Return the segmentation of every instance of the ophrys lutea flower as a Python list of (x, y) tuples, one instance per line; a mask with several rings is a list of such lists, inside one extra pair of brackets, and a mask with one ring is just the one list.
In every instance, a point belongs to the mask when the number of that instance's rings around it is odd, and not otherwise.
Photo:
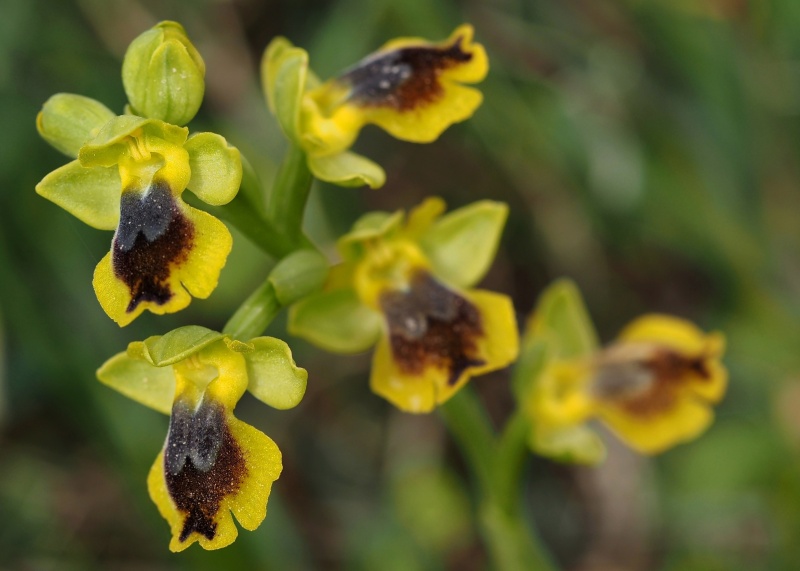
[(423, 143), (434, 141), (448, 126), (471, 117), (482, 101), (482, 92), (466, 85), (481, 82), (488, 71), (488, 61), (484, 48), (473, 42), (473, 27), (463, 24), (445, 41), (435, 43), (419, 38), (399, 38), (389, 42), (336, 77), (322, 83), (308, 69), (308, 54), (283, 38), (274, 39), (266, 50), (262, 63), (262, 79), (269, 104), (288, 137), (307, 152), (309, 167), (317, 178), (343, 185), (367, 184), (373, 187), (382, 186), (385, 176), (379, 166), (361, 156), (348, 151), (365, 125), (375, 124), (399, 139)]
[(230, 233), (219, 220), (186, 204), (180, 196), (187, 187), (201, 200), (216, 207), (233, 200), (242, 179), (240, 152), (214, 133), (192, 133), (182, 125), (195, 115), (203, 98), (205, 64), (179, 24), (163, 21), (139, 36), (129, 47), (123, 65), (123, 82), (130, 101), (126, 114), (118, 116), (96, 100), (76, 95), (59, 93), (48, 100), (37, 118), (38, 131), (49, 143), (75, 160), (45, 176), (35, 190), (94, 228), (115, 231), (110, 253), (96, 266), (93, 285), (100, 304), (109, 316), (124, 327), (146, 309), (159, 314), (175, 312), (189, 305), (192, 296), (206, 298), (214, 290), (232, 244)]
[(204, 328), (191, 326), (176, 330), (164, 336), (131, 343), (126, 351), (108, 360), (98, 371), (98, 379), (129, 397), (170, 416), (169, 431), (162, 450), (151, 468), (147, 481), (150, 496), (172, 530), (171, 551), (180, 551), (197, 541), (205, 549), (217, 549), (231, 544), (238, 534), (231, 512), (245, 529), (254, 530), (264, 519), (272, 483), (279, 477), (282, 468), (280, 451), (271, 439), (255, 428), (237, 419), (232, 411), (246, 390), (265, 403), (280, 409), (291, 408), (300, 402), (305, 391), (307, 372), (295, 366), (288, 346), (277, 338), (260, 337), (244, 344)]
[[(240, 153), (217, 134), (197, 133), (190, 136), (187, 128), (131, 115), (112, 116), (93, 129), (95, 135), (81, 145), (77, 152), (77, 159), (50, 173), (37, 185), (36, 191), (94, 228), (115, 231), (110, 252), (100, 262), (95, 270), (93, 284), (99, 302), (108, 315), (122, 326), (127, 325), (146, 309), (157, 314), (179, 311), (189, 305), (192, 296), (206, 299), (214, 290), (232, 245), (232, 238), (224, 224), (212, 216), (188, 205), (180, 197), (187, 187), (205, 203), (220, 205), (229, 202), (238, 190), (242, 174)], [(48, 107), (73, 96), (61, 95), (51, 99), (42, 113), (46, 117)]]
[(325, 291), (301, 301), (291, 308), (289, 330), (333, 352), (358, 352), (376, 344), (370, 379), (371, 389), (404, 411), (428, 412), (451, 397), (472, 377), (507, 366), (515, 359), (518, 349), (518, 334), (512, 303), (507, 296), (487, 291), (470, 289), (485, 274), (494, 256), (507, 212), (505, 204), (482, 201), (440, 217), (445, 207), (441, 200), (430, 198), (406, 217), (401, 211), (393, 214), (373, 212), (361, 218), (350, 233), (341, 238), (338, 245), (345, 262), (334, 269)]
[[(605, 348), (567, 359), (552, 354), (531, 387), (525, 406), (533, 425), (533, 447), (540, 452), (557, 457), (567, 453), (580, 461), (595, 461), (602, 455), (592, 452), (593, 440), (585, 423), (598, 418), (624, 442), (641, 453), (652, 454), (661, 452), (679, 443), (695, 438), (709, 426), (713, 419), (712, 407), (724, 396), (728, 374), (721, 361), (725, 340), (720, 333), (706, 334), (689, 321), (668, 315), (652, 314), (637, 318), (622, 331), (616, 341)], [(528, 334), (547, 339), (546, 324), (534, 314)], [(558, 344), (550, 333), (550, 351)]]

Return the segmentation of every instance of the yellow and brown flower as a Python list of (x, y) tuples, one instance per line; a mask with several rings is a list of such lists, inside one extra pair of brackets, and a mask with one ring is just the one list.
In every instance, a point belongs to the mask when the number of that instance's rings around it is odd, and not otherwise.
[(271, 486), (281, 473), (281, 454), (275, 443), (261, 432), (236, 418), (232, 410), (247, 389), (259, 399), (277, 408), (289, 408), (301, 401), (308, 376), (304, 370), (296, 367), (286, 344), (276, 339), (264, 337), (241, 343), (200, 327), (187, 327), (141, 342), (131, 343), (127, 351), (108, 360), (97, 373), (101, 381), (141, 403), (171, 415), (167, 439), (147, 478), (150, 495), (172, 530), (171, 551), (180, 551), (197, 541), (206, 550), (228, 546), (238, 535), (231, 513), (243, 528), (254, 531), (265, 517)]
[(507, 366), (516, 358), (518, 346), (517, 328), (512, 303), (506, 295), (468, 288), (482, 277), (492, 260), (506, 215), (506, 205), (484, 201), (439, 218), (444, 206), (440, 200), (430, 199), (411, 213), (406, 222), (402, 214), (371, 213), (362, 218), (339, 243), (339, 248), (346, 261), (333, 272), (326, 291), (301, 301), (291, 308), (289, 330), (333, 351), (342, 352), (362, 351), (377, 343), (370, 380), (372, 390), (407, 412), (427, 412), (446, 401), (472, 377)]
[(262, 77), (270, 106), (288, 136), (307, 152), (310, 170), (319, 178), (340, 184), (368, 184), (373, 187), (382, 185), (384, 176), (378, 165), (348, 151), (365, 125), (375, 124), (399, 139), (421, 143), (434, 141), (448, 126), (471, 117), (482, 101), (482, 92), (466, 85), (481, 82), (488, 72), (488, 61), (484, 48), (473, 42), (474, 31), (470, 25), (461, 25), (446, 41), (435, 43), (419, 38), (400, 38), (391, 41), (338, 76), (321, 84), (312, 76), (308, 77), (308, 56), (304, 51), (293, 46), (284, 38), (275, 39), (266, 50), (262, 64)]
[[(198, 133), (188, 137), (188, 129), (153, 119), (124, 115), (113, 117), (94, 130), (93, 136), (78, 148), (77, 159), (47, 175), (36, 187), (37, 192), (95, 228), (115, 231), (110, 253), (103, 258), (95, 270), (93, 284), (99, 302), (108, 315), (122, 326), (127, 325), (146, 309), (157, 314), (176, 312), (188, 306), (192, 296), (206, 299), (214, 290), (232, 244), (231, 236), (224, 224), (212, 216), (188, 205), (180, 197), (187, 187), (202, 200), (213, 205), (225, 204), (235, 196), (241, 180), (242, 170), (239, 153), (220, 136), (212, 133)], [(47, 104), (41, 116), (46, 116)]]
[(641, 317), (626, 327), (614, 343), (586, 358), (569, 360), (554, 360), (545, 368), (531, 393), (527, 406), (536, 429), (549, 436), (563, 435), (593, 418), (599, 418), (622, 440), (637, 451), (650, 454), (658, 453), (678, 443), (693, 439), (703, 432), (713, 420), (712, 406), (723, 397), (727, 382), (727, 373), (720, 361), (724, 348), (724, 339), (720, 333), (705, 334), (690, 322), (672, 316), (652, 314)]

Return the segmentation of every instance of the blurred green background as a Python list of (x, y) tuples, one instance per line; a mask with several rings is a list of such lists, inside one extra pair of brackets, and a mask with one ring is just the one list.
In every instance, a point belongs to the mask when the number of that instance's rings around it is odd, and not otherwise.
[[(325, 250), (364, 210), (406, 208), (435, 193), (456, 207), (484, 197), (506, 201), (513, 207), (498, 259), (483, 286), (513, 295), (521, 321), (550, 280), (567, 275), (579, 283), (605, 342), (632, 318), (649, 311), (671, 312), (727, 334), (731, 385), (713, 426), (702, 438), (653, 459), (640, 458), (613, 442), (608, 462), (596, 469), (565, 467), (532, 457), (526, 471), (525, 507), (564, 570), (800, 570), (800, 57), (800, 3), (795, 0), (402, 0), (215, 0), (4, 0), (0, 25), (0, 570), (345, 569), (382, 570), (488, 569), (490, 564), (472, 519), (471, 481), (438, 416), (404, 416), (368, 391), (369, 356), (332, 356), (290, 338), (297, 362), (310, 371), (308, 396), (299, 408), (275, 412), (244, 398), (236, 414), (268, 433), (283, 450), (285, 470), (273, 491), (265, 524), (221, 552), (168, 553), (169, 529), (147, 497), (145, 476), (166, 435), (167, 420), (96, 383), (94, 369), (129, 342), (191, 322), (216, 329), (268, 272), (268, 260), (238, 235), (218, 291), (179, 314), (157, 319), (148, 313), (122, 331), (102, 313), (91, 288), (91, 271), (110, 246), (111, 234), (91, 229), (33, 193), (36, 182), (67, 160), (37, 137), (33, 121), (43, 102), (54, 92), (79, 92), (120, 111), (125, 100), (118, 71), (125, 48), (135, 36), (162, 18), (181, 21), (207, 62), (207, 95), (193, 130), (215, 129), (246, 153), (268, 182), (283, 151), (282, 137), (263, 103), (256, 75), (261, 52), (272, 37), (281, 34), (309, 50), (314, 71), (326, 78), (397, 35), (445, 38), (458, 23), (472, 22), (491, 59), (491, 75), (481, 86), (486, 101), (470, 122), (451, 128), (432, 146), (401, 143), (369, 127), (355, 148), (385, 166), (389, 181), (380, 192), (316, 186), (308, 209), (308, 230)], [(499, 424), (513, 407), (506, 371), (472, 381)], [(284, 335), (281, 318), (269, 333)]]

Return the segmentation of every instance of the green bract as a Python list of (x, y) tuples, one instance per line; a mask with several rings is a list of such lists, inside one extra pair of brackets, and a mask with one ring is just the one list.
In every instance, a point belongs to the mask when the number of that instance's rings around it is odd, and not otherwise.
[(293, 144), (303, 148), (307, 155), (308, 167), (316, 178), (341, 186), (352, 187), (366, 185), (372, 188), (380, 188), (385, 182), (385, 173), (380, 166), (363, 156), (347, 151), (330, 154), (319, 154), (314, 152), (313, 145), (305, 139), (301, 131), (300, 120), (304, 92), (319, 83), (315, 76), (308, 70), (308, 55), (306, 51), (295, 46), (285, 38), (279, 37), (273, 40), (265, 51), (261, 64), (262, 87), (266, 96), (269, 109), (276, 117), (284, 133)]
[(321, 289), (325, 283), (329, 267), (326, 259), (319, 252), (312, 250), (299, 250), (282, 259), (273, 269), (270, 274), (269, 280), (273, 287), (277, 300), (283, 305), (289, 305)]
[(78, 95), (61, 93), (51, 97), (45, 103), (37, 118), (37, 129), (40, 135), (50, 144), (63, 153), (73, 158), (77, 157), (80, 148), (88, 140), (94, 137), (103, 125), (114, 117), (114, 113), (101, 103), (93, 99)]
[(248, 389), (255, 397), (274, 408), (287, 409), (294, 407), (301, 401), (306, 389), (307, 373), (304, 369), (297, 367), (292, 358), (291, 351), (286, 343), (278, 339), (267, 337), (260, 337), (245, 343), (233, 340), (223, 334), (198, 326), (185, 326), (172, 331), (162, 336), (151, 337), (143, 342), (132, 342), (127, 351), (116, 355), (103, 364), (97, 372), (98, 379), (131, 399), (165, 414), (170, 413), (175, 395), (175, 377), (171, 366), (185, 360), (217, 343), (224, 343), (228, 350), (242, 354), (247, 365)]
[(122, 73), (123, 84), (132, 110), (135, 114), (158, 119), (178, 125), (185, 125), (196, 115), (203, 98), (205, 65), (199, 53), (189, 40), (183, 27), (176, 22), (164, 21), (137, 37), (130, 45), (123, 60)]

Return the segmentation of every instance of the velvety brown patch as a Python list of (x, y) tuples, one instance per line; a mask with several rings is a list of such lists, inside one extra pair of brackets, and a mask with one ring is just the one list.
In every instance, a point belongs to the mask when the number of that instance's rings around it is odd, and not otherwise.
[(439, 74), (447, 69), (471, 60), (473, 55), (462, 48), (463, 38), (459, 37), (449, 46), (440, 48), (434, 47), (412, 47), (402, 48), (366, 58), (347, 71), (340, 77), (340, 81), (350, 85), (352, 89), (349, 99), (362, 106), (388, 107), (401, 111), (408, 111), (435, 101), (443, 94), (444, 90), (439, 81)]
[(618, 401), (625, 410), (634, 415), (641, 416), (649, 416), (656, 415), (674, 407), (683, 385), (688, 381), (705, 380), (711, 379), (705, 357), (688, 358), (678, 353), (665, 349), (658, 349), (648, 358), (642, 361), (631, 363), (629, 367), (636, 367), (641, 375), (640, 379), (648, 379), (647, 385), (641, 384), (638, 390), (632, 390), (627, 393), (621, 391), (617, 396)]
[(407, 291), (388, 291), (381, 296), (380, 304), (389, 326), (390, 344), (393, 356), (401, 371), (407, 374), (420, 374), (428, 366), (449, 369), (448, 383), (453, 385), (467, 368), (486, 364), (483, 360), (476, 357), (476, 339), (484, 333), (478, 309), (467, 300), (440, 284), (426, 272), (420, 271), (412, 279), (411, 288)]
[(184, 541), (195, 531), (210, 540), (215, 537), (217, 526), (214, 520), (224, 498), (238, 491), (247, 474), (247, 469), (242, 452), (232, 435), (226, 422), (224, 406), (216, 403), (203, 403), (196, 411), (184, 404), (178, 401), (173, 407), (168, 438), (164, 454), (164, 466), (167, 489), (178, 510), (186, 515), (179, 541)]
[(143, 300), (163, 305), (173, 296), (168, 283), (171, 267), (186, 260), (193, 244), (194, 228), (180, 210), (167, 185), (163, 183), (155, 183), (145, 193), (124, 192), (121, 199), (120, 222), (112, 244), (112, 265), (114, 274), (129, 287), (131, 299), (125, 311), (131, 313)]

